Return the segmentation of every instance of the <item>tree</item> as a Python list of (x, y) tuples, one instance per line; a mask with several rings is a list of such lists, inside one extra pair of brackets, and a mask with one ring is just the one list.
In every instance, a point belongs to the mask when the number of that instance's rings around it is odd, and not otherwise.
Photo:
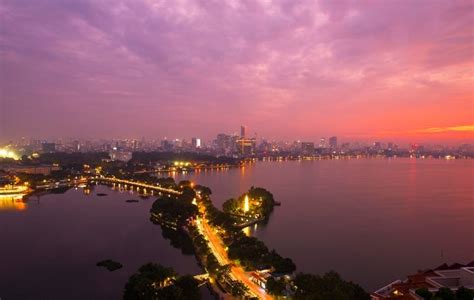
[(124, 291), (124, 299), (156, 299), (158, 289), (163, 287), (176, 276), (175, 272), (171, 268), (167, 268), (158, 264), (148, 263), (139, 268), (138, 272), (132, 275), (127, 283), (126, 283)]
[(154, 202), (151, 209), (151, 213), (158, 219), (156, 221), (161, 225), (170, 225), (172, 224), (177, 227), (180, 227), (186, 224), (186, 221), (191, 217), (195, 216), (198, 212), (197, 207), (190, 202), (187, 198), (181, 195), (176, 199), (171, 198), (164, 196), (161, 197)]
[(222, 207), (224, 212), (229, 213), (233, 213), (235, 214), (240, 208), (239, 201), (236, 200), (236, 199), (230, 198), (232, 199), (229, 199), (224, 202)]
[(280, 296), (284, 294), (283, 293), (286, 287), (286, 283), (285, 282), (282, 278), (277, 280), (272, 277), (269, 277), (266, 284), (266, 288), (269, 293), (276, 296)]
[(202, 196), (210, 196), (212, 193), (211, 189), (205, 186), (200, 185), (196, 185), (195, 188), (195, 190), (200, 192)]
[(139, 268), (138, 272), (132, 275), (125, 286), (124, 295), (123, 294), (125, 300), (150, 300), (165, 299), (174, 300), (201, 299), (202, 297), (197, 280), (196, 280), (190, 275), (181, 276), (176, 279), (176, 275), (173, 269), (164, 267), (157, 264), (149, 263)]
[(221, 267), (214, 254), (210, 253), (207, 257), (206, 261), (206, 265), (207, 271), (211, 274), (218, 274), (220, 267)]
[(463, 287), (458, 288), (458, 289), (456, 292), (456, 299), (459, 300), (470, 300), (474, 299), (474, 291), (470, 289), (466, 288), (462, 286)]
[(323, 275), (322, 277), (310, 274), (299, 273), (294, 280), (296, 287), (295, 299), (305, 299), (338, 300), (367, 300), (371, 298), (359, 285), (342, 280), (338, 274), (332, 271)]
[(425, 300), (430, 300), (433, 296), (433, 294), (426, 288), (420, 288), (418, 289), (414, 292)]
[(191, 276), (192, 275), (184, 275), (186, 276), (182, 276), (177, 279), (174, 285), (179, 291), (180, 292), (176, 294), (174, 299), (180, 299), (184, 300), (191, 299), (201, 299), (202, 296), (199, 287), (198, 281)]
[(442, 287), (435, 293), (435, 297), (444, 300), (455, 300), (455, 295), (452, 290), (448, 288)]
[(243, 296), (247, 293), (248, 289), (242, 282), (238, 281), (232, 281), (231, 284), (230, 289), (231, 287), (231, 292), (232, 296), (239, 297)]

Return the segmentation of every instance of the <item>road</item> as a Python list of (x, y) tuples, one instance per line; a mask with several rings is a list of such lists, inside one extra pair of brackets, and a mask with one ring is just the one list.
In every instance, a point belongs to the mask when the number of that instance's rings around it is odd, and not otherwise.
[[(221, 239), (218, 235), (208, 223), (205, 217), (203, 217), (197, 222), (199, 230), (207, 239), (209, 242), (208, 244), (211, 250), (214, 254), (221, 265), (225, 265), (229, 264), (233, 265), (233, 263), (228, 257), (227, 252), (223, 243)], [(249, 288), (249, 291), (260, 299), (268, 300), (272, 300), (274, 298), (272, 296), (267, 294), (264, 289), (260, 287), (252, 281), (250, 279), (248, 274), (244, 271), (242, 267), (232, 266), (230, 271), (230, 275), (232, 279), (242, 282), (245, 286)]]

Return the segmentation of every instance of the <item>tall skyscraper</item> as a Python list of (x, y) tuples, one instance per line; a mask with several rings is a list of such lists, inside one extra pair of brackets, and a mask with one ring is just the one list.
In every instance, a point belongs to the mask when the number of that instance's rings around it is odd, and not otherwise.
[(247, 127), (244, 125), (242, 125), (241, 128), (241, 138), (245, 138), (246, 137), (246, 133)]
[(335, 136), (331, 137), (329, 139), (329, 147), (332, 149), (336, 149), (337, 147), (337, 137)]
[(199, 138), (192, 138), (192, 147), (196, 149), (197, 148), (201, 148), (201, 139)]

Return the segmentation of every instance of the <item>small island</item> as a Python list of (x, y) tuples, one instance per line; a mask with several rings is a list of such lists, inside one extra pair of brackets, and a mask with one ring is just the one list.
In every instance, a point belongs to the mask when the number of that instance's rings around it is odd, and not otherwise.
[(109, 271), (115, 271), (122, 268), (123, 266), (121, 263), (114, 261), (110, 259), (106, 259), (108, 260), (104, 260), (97, 263), (96, 266), (105, 268)]
[(103, 193), (97, 193), (96, 195), (101, 197), (106, 196), (109, 194)]
[(274, 208), (274, 206), (280, 205), (280, 203), (275, 201), (272, 193), (261, 187), (254, 187), (252, 186), (247, 193), (245, 193), (236, 199), (232, 198), (223, 203), (223, 211), (228, 214), (235, 217), (244, 219), (250, 222), (256, 222), (268, 220), (270, 215)]
[(133, 199), (129, 199), (124, 202), (131, 203), (135, 203), (139, 202), (139, 200)]

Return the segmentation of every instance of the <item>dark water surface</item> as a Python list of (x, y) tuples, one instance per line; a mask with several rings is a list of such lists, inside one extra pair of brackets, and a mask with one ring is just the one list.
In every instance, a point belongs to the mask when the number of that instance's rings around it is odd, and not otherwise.
[(362, 159), (289, 162), (265, 162), (227, 171), (210, 171), (180, 176), (176, 179), (188, 178), (213, 189), (213, 201), (220, 207), (225, 200), (243, 193), (252, 185), (265, 187), (273, 193), (276, 200), (282, 202), (282, 206), (276, 208), (267, 226), (259, 226), (254, 234), (283, 255), (291, 257), (300, 271), (320, 273), (335, 269), (346, 279), (355, 281), (368, 290), (372, 290), (420, 269), (433, 268), (445, 262), (450, 263), (455, 262), (466, 263), (474, 259), (474, 160), (447, 160), (398, 158), (394, 159)]
[[(148, 262), (157, 262), (173, 268), (180, 274), (199, 274), (203, 271), (198, 267), (194, 256), (186, 256), (170, 245), (170, 241), (163, 238), (160, 227), (149, 222), (149, 210), (154, 199), (142, 199), (128, 192), (120, 193), (104, 186), (96, 186), (91, 195), (84, 195), (82, 189), (72, 189), (63, 194), (50, 194), (29, 199), (25, 209), (17, 210), (24, 207), (9, 207), (7, 202), (0, 206), (0, 244), (0, 296), (1, 300), (18, 299), (121, 299), (123, 288), (130, 275), (137, 271), (140, 266)], [(124, 267), (111, 273), (103, 268), (96, 267), (96, 262), (109, 258), (122, 263)], [(125, 203), (126, 199), (140, 199), (139, 203)], [(99, 197), (95, 194), (103, 192), (109, 196)]]
[[(283, 206), (276, 208), (267, 226), (259, 225), (253, 233), (282, 254), (292, 258), (300, 271), (319, 273), (334, 269), (346, 279), (352, 280), (371, 290), (419, 269), (433, 267), (445, 262), (467, 262), (474, 259), (474, 161), (470, 160), (354, 159), (295, 162), (266, 162), (226, 171), (213, 171), (178, 176), (177, 179), (189, 178), (213, 189), (213, 200), (219, 206), (227, 199), (243, 193), (252, 185), (266, 187)], [(142, 199), (137, 203), (125, 203), (126, 199), (140, 199), (135, 195), (117, 192), (103, 186), (97, 186), (91, 195), (84, 195), (81, 189), (31, 198), (25, 207), (6, 203), (0, 204), (0, 299), (120, 299), (123, 287), (129, 276), (143, 264), (150, 261), (173, 267), (180, 274), (196, 274), (201, 272), (193, 256), (184, 255), (161, 236), (161, 228), (149, 222), (149, 211), (153, 199)], [(121, 262), (125, 268), (112, 272), (94, 266), (98, 261), (109, 258)], [(99, 192), (109, 193), (104, 197), (95, 196)]]

